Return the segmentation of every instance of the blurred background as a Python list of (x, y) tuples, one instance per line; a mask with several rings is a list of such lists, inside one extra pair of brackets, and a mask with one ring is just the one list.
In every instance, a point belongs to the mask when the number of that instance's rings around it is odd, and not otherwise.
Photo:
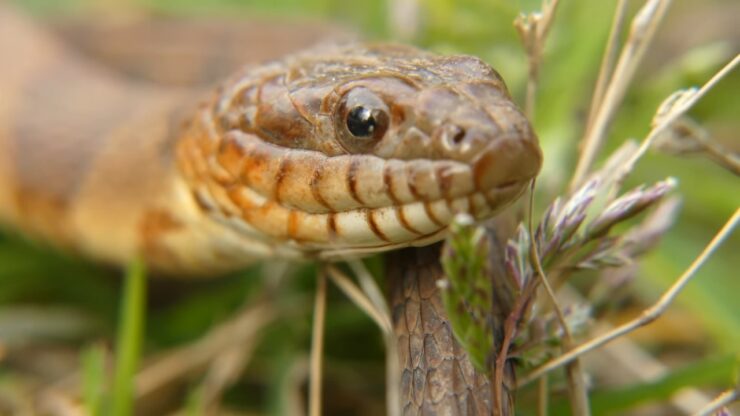
[[(181, 44), (197, 45), (201, 36), (227, 36), (213, 27), (229, 27), (229, 33), (243, 42), (227, 42), (215, 53), (221, 60), (267, 46), (249, 32), (250, 22), (261, 30), (286, 31), (315, 30), (304, 42), (319, 40), (324, 35), (410, 42), (438, 52), (475, 54), (498, 69), (518, 103), (523, 103), (528, 61), (512, 23), (519, 13), (537, 10), (539, 1), (475, 0), (364, 1), (316, 0), (139, 0), (25, 0), (14, 2), (43, 25), (78, 48), (129, 75), (142, 76), (139, 68), (126, 66), (126, 42), (142, 32), (125, 29), (149, 19), (197, 23), (200, 31)], [(109, 358), (114, 344), (121, 293), (121, 272), (58, 252), (6, 230), (0, 237), (0, 415), (32, 410), (40, 392), (82, 371), (100, 355)], [(675, 409), (658, 405), (689, 386), (713, 396), (736, 383), (740, 335), (740, 237), (736, 232), (702, 269), (664, 318), (630, 336), (643, 351), (668, 367), (659, 377), (594, 377), (593, 396), (594, 414), (676, 414)], [(545, 51), (534, 121), (546, 158), (537, 201), (542, 207), (563, 190), (573, 170), (583, 126), (616, 1), (573, 0), (561, 3)], [(653, 150), (639, 165), (626, 187), (676, 176), (682, 204), (676, 223), (653, 252), (642, 261), (633, 282), (613, 294), (613, 302), (598, 318), (614, 324), (626, 321), (655, 300), (693, 260), (740, 203), (739, 178), (703, 155), (671, 155)], [(740, 51), (740, 3), (730, 0), (696, 1), (676, 0), (639, 70), (612, 129), (604, 155), (628, 138), (643, 139), (658, 105), (675, 89), (702, 84)], [(225, 413), (250, 415), (287, 414), (302, 400), (310, 338), (311, 298), (315, 284), (312, 266), (291, 266), (277, 305), (278, 317), (260, 330), (244, 374), (223, 395), (219, 409)], [(148, 302), (144, 354), (146, 358), (195, 341), (259, 296), (274, 270), (258, 265), (250, 270), (209, 282), (152, 281)], [(330, 289), (326, 339), (325, 414), (376, 415), (384, 413), (384, 343), (375, 325), (336, 289)], [(735, 70), (690, 112), (715, 141), (736, 154), (740, 151), (740, 74)], [(203, 376), (190, 374), (151, 396), (143, 407), (153, 414), (194, 408)], [(561, 381), (555, 377), (551, 414), (569, 414)], [(196, 81), (203, 84), (235, 65), (235, 57)], [(380, 258), (368, 261), (383, 286)], [(529, 400), (520, 400), (521, 414), (536, 414)], [(118, 47), (105, 47), (105, 39), (112, 39)], [(642, 2), (631, 1), (632, 13)], [(524, 389), (519, 396), (525, 398), (533, 392)]]

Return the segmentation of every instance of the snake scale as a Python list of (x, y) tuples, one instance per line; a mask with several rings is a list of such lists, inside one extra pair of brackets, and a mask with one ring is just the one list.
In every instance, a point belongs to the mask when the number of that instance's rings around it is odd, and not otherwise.
[[(68, 48), (13, 11), (0, 7), (0, 144), (0, 221), (33, 236), (106, 263), (124, 264), (139, 255), (156, 272), (176, 276), (213, 276), (268, 258), (337, 260), (439, 242), (456, 212), (467, 212), (480, 221), (492, 216), (519, 196), (528, 182), (538, 173), (542, 158), (537, 139), (524, 115), (513, 103), (499, 74), (481, 60), (466, 56), (440, 56), (402, 45), (358, 43), (322, 46), (261, 64), (246, 66), (209, 91), (130, 80)], [(456, 345), (452, 361), (420, 361), (408, 354), (428, 348), (422, 331), (446, 329), (440, 348), (453, 345), (432, 281), (442, 274), (424, 249), (427, 266), (396, 258), (389, 267), (400, 283), (393, 301), (406, 320), (396, 326), (407, 370), (403, 394), (406, 412), (448, 414), (455, 405), (459, 414), (479, 413), (474, 394), (463, 394), (485, 385)], [(444, 392), (444, 383), (432, 383), (445, 362), (457, 365), (450, 374), (452, 397)]]

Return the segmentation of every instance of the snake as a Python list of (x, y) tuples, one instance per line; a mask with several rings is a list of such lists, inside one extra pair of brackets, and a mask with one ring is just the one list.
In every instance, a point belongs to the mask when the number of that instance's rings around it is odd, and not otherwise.
[[(456, 214), (465, 212), (477, 220), (489, 219), (518, 198), (540, 169), (543, 159), (536, 134), (522, 111), (515, 105), (500, 74), (479, 58), (461, 55), (445, 56), (398, 44), (350, 42), (321, 45), (258, 64), (248, 64), (209, 89), (172, 86), (127, 78), (70, 48), (14, 11), (0, 6), (0, 94), (0, 222), (27, 235), (101, 262), (122, 265), (140, 257), (153, 272), (173, 276), (215, 276), (269, 259), (337, 261), (432, 244), (443, 239)], [(406, 414), (422, 413), (435, 407), (434, 394), (415, 395), (415, 381), (405, 382)], [(429, 319), (416, 290), (407, 291), (401, 309), (409, 313), (409, 299), (414, 300), (421, 324), (427, 325)], [(403, 364), (412, 378), (418, 376), (419, 362)], [(457, 387), (481, 383), (462, 377)], [(414, 330), (405, 324), (396, 326), (397, 332)], [(424, 371), (434, 371), (435, 363), (428, 362)]]

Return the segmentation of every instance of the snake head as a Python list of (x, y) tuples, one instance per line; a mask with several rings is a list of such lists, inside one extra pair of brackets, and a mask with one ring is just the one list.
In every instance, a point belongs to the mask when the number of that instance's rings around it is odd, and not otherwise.
[(477, 58), (465, 56), (439, 56), (401, 45), (352, 45), (328, 47), (297, 55), (256, 68), (248, 68), (225, 84), (210, 104), (203, 109), (200, 124), (184, 168), (197, 186), (196, 194), (223, 222), (236, 223), (252, 240), (256, 238), (283, 253), (333, 258), (380, 251), (411, 245), (424, 245), (440, 239), (456, 213), (465, 212), (482, 221), (516, 199), (541, 167), (542, 157), (537, 138), (525, 116), (513, 103), (503, 81), (496, 71)]

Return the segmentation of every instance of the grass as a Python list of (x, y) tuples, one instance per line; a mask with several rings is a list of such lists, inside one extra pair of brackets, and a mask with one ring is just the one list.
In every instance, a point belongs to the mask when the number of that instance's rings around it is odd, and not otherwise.
[(134, 394), (135, 382), (134, 378), (137, 373), (142, 350), (145, 320), (146, 302), (146, 274), (145, 267), (142, 261), (136, 260), (129, 265), (125, 278), (125, 284), (121, 306), (115, 354), (116, 359), (111, 398), (111, 409), (110, 414), (114, 416), (124, 416), (133, 414), (134, 404)]
[[(650, 382), (633, 384), (622, 388), (606, 390), (593, 394), (591, 398), (594, 414), (615, 414), (647, 403), (667, 400), (681, 389), (694, 387), (698, 385), (731, 385), (736, 375), (738, 362), (738, 356), (729, 355), (709, 358), (673, 369), (668, 374)], [(567, 414), (556, 406), (553, 410), (553, 414)]]
[[(194, 340), (230, 316), (260, 285), (256, 269), (216, 282), (199, 285), (183, 282), (180, 295), (137, 317), (143, 300), (143, 289), (129, 286), (121, 290), (112, 272), (28, 243), (15, 236), (4, 235), (0, 237), (0, 307), (9, 311), (21, 306), (60, 305), (84, 312), (98, 323), (81, 338), (61, 342), (61, 348), (77, 351), (92, 343), (83, 356), (84, 402), (89, 409), (99, 409), (112, 401), (124, 415), (129, 408), (137, 350), (156, 351)], [(595, 415), (616, 401), (624, 413), (646, 401), (664, 400), (683, 387), (728, 388), (740, 339), (740, 308), (733, 293), (740, 293), (740, 281), (734, 276), (740, 261), (734, 254), (740, 246), (737, 233), (728, 240), (678, 299), (678, 308), (694, 317), (701, 326), (685, 329), (695, 334), (690, 346), (672, 346), (654, 336), (648, 348), (659, 357), (678, 349), (684, 359), (667, 375), (648, 383), (638, 382), (617, 389), (596, 383), (590, 397)], [(560, 191), (575, 166), (575, 148), (588, 107), (614, 2), (562, 1), (544, 52), (534, 122), (547, 156), (540, 185), (545, 194), (536, 200), (543, 204)], [(645, 306), (669, 286), (740, 203), (736, 194), (737, 178), (702, 157), (688, 158), (650, 153), (628, 181), (627, 187), (674, 176), (683, 200), (677, 223), (654, 252), (644, 259), (634, 289), (623, 301)], [(540, 1), (424, 0), (424, 27), (413, 42), (438, 51), (476, 54), (501, 71), (518, 103), (525, 102), (527, 62), (512, 24), (520, 10), (530, 11), (539, 6)], [(733, 50), (728, 41), (715, 39), (707, 45), (689, 45), (688, 49), (675, 48), (671, 36), (682, 36), (686, 30), (676, 20), (701, 8), (722, 7), (723, 1), (711, 1), (698, 6), (678, 3), (666, 17), (666, 26), (656, 33), (656, 47), (665, 49), (659, 59), (651, 57), (636, 71), (635, 87), (628, 92), (604, 144), (604, 155), (613, 150), (627, 137), (644, 137), (649, 130), (650, 118), (662, 99), (677, 88), (701, 84), (725, 62)], [(278, 309), (291, 310), (265, 333), (245, 377), (232, 389), (243, 394), (226, 394), (225, 403), (231, 408), (281, 415), (288, 406), (283, 400), (300, 389), (289, 375), (305, 361), (310, 337), (310, 302), (304, 301), (314, 288), (312, 268), (304, 268), (287, 283)], [(329, 414), (365, 409), (367, 415), (382, 408), (383, 339), (368, 318), (347, 303), (336, 289), (329, 288), (326, 331), (326, 389), (346, 402), (324, 403)], [(287, 1), (260, 0), (248, 2), (221, 0), (207, 3), (191, 0), (159, 0), (143, 3), (158, 13), (183, 15), (252, 13), (254, 8), (271, 15), (305, 15), (330, 17), (378, 38), (391, 37), (393, 31), (386, 22), (386, 6), (381, 0), (348, 4), (337, 0)], [(735, 73), (702, 100), (690, 114), (705, 123), (718, 141), (737, 148), (740, 76)], [(78, 0), (61, 3), (50, 0), (29, 0), (22, 3), (41, 13), (84, 12), (93, 2)], [(115, 377), (109, 396), (100, 387), (105, 377), (105, 341), (118, 338)], [(0, 360), (0, 395), (19, 386), (20, 375)], [(202, 405), (197, 387), (188, 402), (194, 415)], [(551, 414), (564, 414), (562, 397), (555, 395)], [(535, 409), (522, 400), (522, 414), (534, 414)], [(127, 306), (118, 325), (116, 305)], [(556, 375), (550, 381), (557, 388), (563, 381)], [(534, 389), (521, 391), (523, 397), (533, 394)], [(13, 341), (0, 337), (3, 346)], [(131, 286), (137, 279), (124, 280)]]
[(81, 359), (82, 369), (82, 397), (85, 410), (89, 415), (94, 416), (100, 415), (103, 409), (106, 396), (106, 391), (107, 381), (105, 368), (106, 350), (100, 345), (92, 345), (83, 351)]
[(139, 369), (144, 341), (144, 328), (146, 321), (147, 276), (143, 262), (136, 260), (129, 265), (125, 276), (118, 320), (118, 328), (114, 353), (115, 361), (112, 379), (109, 381), (106, 366), (107, 352), (102, 344), (94, 344), (83, 350), (81, 357), (82, 375), (81, 385), (83, 402), (86, 413), (91, 416), (105, 415), (124, 416), (134, 414), (135, 396), (135, 377)]

